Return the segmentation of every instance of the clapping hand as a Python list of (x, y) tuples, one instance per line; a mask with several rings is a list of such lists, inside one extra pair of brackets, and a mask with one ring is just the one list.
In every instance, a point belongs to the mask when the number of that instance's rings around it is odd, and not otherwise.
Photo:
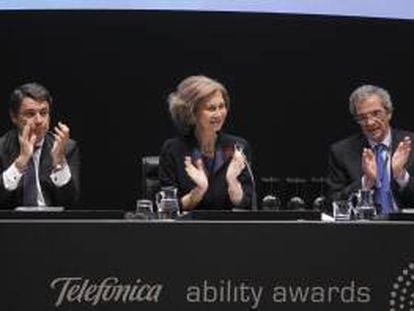
[(35, 144), (37, 139), (37, 135), (32, 132), (31, 129), (31, 123), (27, 122), (24, 126), (22, 131), (19, 135), (20, 153), (18, 157), (15, 162), (16, 167), (21, 171), (23, 171), (26, 167), (28, 162), (32, 156), (33, 154)]
[(186, 156), (184, 160), (185, 170), (188, 175), (191, 179), (196, 185), (199, 189), (205, 192), (207, 190), (208, 186), (208, 180), (207, 176), (205, 172), (203, 163), (201, 159), (196, 160), (195, 164), (194, 165), (190, 156)]
[(65, 160), (65, 148), (67, 142), (68, 142), (70, 135), (69, 137), (70, 132), (69, 127), (62, 123), (63, 122), (58, 122), (58, 125), (54, 127), (54, 131), (53, 134), (55, 139), (54, 142), (53, 146), (51, 150), (51, 155), (52, 159), (53, 167), (55, 167), (60, 164)]
[(376, 163), (375, 154), (372, 149), (368, 148), (364, 148), (362, 153), (362, 157), (361, 161), (362, 165), (362, 170), (364, 174), (367, 187), (371, 188), (375, 185), (377, 174), (377, 167)]
[(405, 168), (408, 161), (409, 156), (411, 149), (411, 139), (407, 136), (399, 143), (392, 157), (392, 169), (394, 177), (399, 178), (403, 176), (405, 172)]
[(235, 145), (233, 156), (229, 165), (228, 170), (227, 168), (226, 178), (229, 183), (235, 181), (237, 178), (241, 173), (246, 166), (245, 162), (246, 160), (244, 155), (241, 150), (239, 150)]

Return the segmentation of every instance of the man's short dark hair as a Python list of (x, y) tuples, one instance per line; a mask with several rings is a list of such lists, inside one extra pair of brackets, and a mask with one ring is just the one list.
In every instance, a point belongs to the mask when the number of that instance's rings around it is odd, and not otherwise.
[(21, 104), (22, 100), (26, 97), (28, 97), (38, 102), (48, 101), (49, 107), (52, 105), (52, 97), (49, 92), (45, 87), (40, 84), (35, 82), (30, 82), (32, 83), (27, 83), (19, 86), (12, 91), (9, 101), (9, 109), (12, 114), (17, 115), (19, 111)]

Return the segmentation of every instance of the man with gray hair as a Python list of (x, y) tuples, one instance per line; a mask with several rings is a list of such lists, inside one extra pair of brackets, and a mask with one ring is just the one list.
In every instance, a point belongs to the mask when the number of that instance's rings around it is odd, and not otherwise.
[(361, 133), (357, 134), (335, 143), (330, 148), (328, 162), (328, 176), (327, 180), (329, 191), (329, 195), (332, 200), (346, 199), (354, 192), (360, 189), (374, 190), (375, 203), (380, 214), (388, 214), (403, 208), (414, 207), (414, 157), (411, 151), (411, 142), (414, 138), (414, 133), (392, 128), (390, 124), (393, 111), (393, 105), (389, 94), (385, 89), (371, 85), (363, 85), (354, 90), (349, 99), (349, 109), (355, 121), (361, 127)]

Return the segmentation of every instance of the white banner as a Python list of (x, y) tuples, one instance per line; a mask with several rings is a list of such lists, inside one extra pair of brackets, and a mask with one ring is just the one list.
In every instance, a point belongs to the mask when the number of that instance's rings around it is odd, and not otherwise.
[(109, 0), (0, 0), (0, 9), (7, 10), (68, 9), (95, 9), (128, 10), (180, 10), (203, 11), (240, 12), (256, 12), (279, 13), (307, 14), (353, 16), (406, 19), (414, 19), (414, 1), (410, 0), (308, 0), (204, 0), (118, 0), (120, 1)]

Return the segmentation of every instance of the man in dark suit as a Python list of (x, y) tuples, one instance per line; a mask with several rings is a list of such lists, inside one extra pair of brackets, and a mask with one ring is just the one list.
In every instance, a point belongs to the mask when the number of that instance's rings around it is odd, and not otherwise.
[(393, 111), (393, 105), (389, 93), (380, 87), (369, 85), (365, 85), (356, 89), (350, 96), (349, 109), (355, 120), (359, 124), (362, 133), (349, 137), (334, 144), (330, 148), (328, 164), (328, 176), (327, 181), (331, 200), (346, 199), (354, 192), (360, 189), (373, 190), (376, 204), (379, 208), (380, 213), (385, 214), (407, 207), (414, 207), (414, 157), (411, 151), (411, 142), (414, 138), (414, 133), (391, 128), (390, 123)]
[(11, 94), (9, 111), (12, 123), (16, 126), (0, 138), (0, 208), (10, 209), (19, 206), (56, 206), (73, 207), (77, 202), (79, 195), (79, 175), (80, 163), (79, 152), (76, 142), (69, 138), (69, 127), (59, 121), (52, 132), (49, 131), (50, 123), (50, 114), (52, 106), (52, 98), (48, 90), (38, 83), (27, 83), (16, 88)]

